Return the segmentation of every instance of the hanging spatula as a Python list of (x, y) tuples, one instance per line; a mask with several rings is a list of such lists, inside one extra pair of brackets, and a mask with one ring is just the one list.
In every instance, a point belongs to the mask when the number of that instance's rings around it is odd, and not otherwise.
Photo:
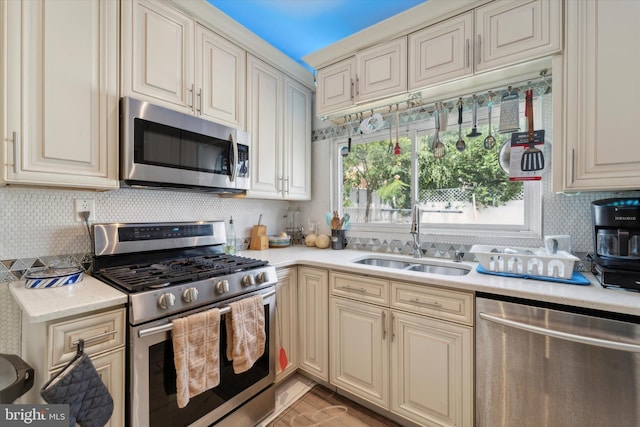
[(533, 89), (526, 90), (526, 110), (528, 122), (528, 147), (524, 152), (521, 159), (521, 170), (526, 172), (531, 171), (536, 171), (544, 169), (544, 157), (543, 152), (535, 147), (534, 129), (533, 110), (533, 104), (532, 100), (533, 96)]

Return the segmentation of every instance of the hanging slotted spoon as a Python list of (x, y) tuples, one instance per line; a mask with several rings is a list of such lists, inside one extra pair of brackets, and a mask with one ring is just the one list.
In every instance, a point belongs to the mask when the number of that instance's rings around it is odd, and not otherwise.
[(533, 90), (529, 89), (526, 94), (526, 107), (528, 123), (528, 147), (523, 154), (521, 160), (521, 171), (536, 171), (544, 169), (544, 157), (543, 152), (535, 147), (535, 145), (533, 115), (533, 104), (532, 100), (533, 96)]
[(466, 144), (464, 140), (461, 135), (462, 124), (463, 118), (462, 114), (463, 110), (463, 105), (462, 98), (460, 98), (457, 104), (458, 110), (458, 139), (456, 143), (456, 149), (461, 152), (465, 150), (466, 146)]
[(435, 115), (435, 131), (434, 140), (432, 146), (434, 156), (437, 160), (445, 156), (445, 145), (440, 141), (439, 136), (440, 125), (439, 118), (439, 113), (436, 108)]
[(492, 113), (492, 102), (491, 99), (488, 103), (488, 135), (485, 139), (484, 141), (484, 145), (485, 149), (491, 149), (495, 146), (496, 142), (496, 138), (492, 135), (491, 121)]

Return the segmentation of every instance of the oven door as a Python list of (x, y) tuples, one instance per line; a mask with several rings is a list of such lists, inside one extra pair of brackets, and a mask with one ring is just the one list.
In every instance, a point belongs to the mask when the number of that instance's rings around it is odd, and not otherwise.
[[(275, 343), (274, 339), (275, 287), (268, 287), (255, 292), (168, 318), (131, 328), (129, 364), (129, 395), (127, 412), (131, 427), (168, 426), (208, 426), (228, 414), (248, 400), (273, 384), (275, 377)], [(176, 374), (173, 358), (173, 352), (170, 325), (172, 319), (217, 307), (223, 309), (229, 302), (263, 293), (265, 313), (266, 340), (265, 353), (256, 362), (250, 370), (240, 374), (234, 374), (231, 362), (226, 359), (226, 315), (221, 315), (220, 330), (220, 385), (192, 398), (186, 407), (178, 409), (176, 393)]]

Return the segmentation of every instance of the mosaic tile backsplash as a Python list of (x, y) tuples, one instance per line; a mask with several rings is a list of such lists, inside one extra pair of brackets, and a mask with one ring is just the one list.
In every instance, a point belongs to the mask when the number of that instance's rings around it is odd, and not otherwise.
[[(91, 258), (91, 245), (85, 225), (74, 220), (74, 198), (95, 199), (97, 222), (140, 222), (209, 220), (234, 218), (238, 246), (247, 248), (251, 228), (261, 213), (269, 234), (274, 234), (284, 228), (289, 202), (251, 199), (222, 198), (211, 194), (149, 190), (127, 189), (105, 192), (72, 191), (49, 189), (29, 189), (10, 187), (0, 187), (0, 222), (2, 229), (0, 246), (0, 352), (20, 353), (20, 310), (11, 297), (7, 283), (22, 277), (29, 268), (49, 265), (56, 262), (75, 262), (90, 270)], [(575, 252), (587, 252), (591, 250), (591, 234), (590, 201), (602, 198), (624, 196), (638, 196), (640, 193), (585, 193), (574, 195), (555, 194), (550, 191), (550, 184), (545, 182), (544, 201), (544, 234), (571, 234)], [(399, 253), (411, 253), (410, 234), (384, 235), (370, 233), (347, 233), (348, 247), (376, 251)], [(452, 258), (456, 250), (466, 253), (465, 260), (472, 260), (468, 251), (474, 243), (492, 243), (466, 240), (462, 237), (424, 236), (422, 249), (426, 256)], [(501, 244), (522, 245), (517, 240)], [(304, 202), (295, 204), (304, 208)]]

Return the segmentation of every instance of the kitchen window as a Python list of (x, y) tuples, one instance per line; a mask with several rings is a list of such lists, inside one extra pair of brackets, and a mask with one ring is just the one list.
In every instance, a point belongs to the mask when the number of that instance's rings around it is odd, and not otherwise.
[[(455, 101), (449, 103), (449, 108), (440, 110), (449, 114), (438, 114), (441, 121), (439, 139), (446, 153), (440, 158), (436, 157), (434, 105), (424, 108), (424, 118), (410, 121), (411, 113), (390, 111), (385, 117), (383, 128), (371, 134), (353, 133), (350, 150), (347, 139), (339, 141), (336, 157), (339, 174), (336, 204), (342, 213), (349, 213), (351, 221), (350, 228), (355, 231), (382, 231), (406, 233), (411, 221), (411, 206), (417, 202), (422, 209), (421, 221), (423, 233), (458, 235), (487, 235), (511, 237), (539, 237), (541, 230), (541, 181), (510, 181), (508, 176), (511, 132), (500, 133), (500, 103), (492, 102), (492, 135), (497, 139), (492, 148), (486, 148), (484, 142), (489, 130), (487, 104), (500, 96), (490, 92), (483, 98), (478, 95), (477, 124), (477, 137), (468, 137), (473, 128), (473, 107), (464, 106), (461, 134), (466, 146), (458, 145), (458, 116)], [(550, 179), (552, 121), (550, 85), (545, 80), (533, 90), (534, 130), (545, 129), (545, 142), (543, 151), (546, 161), (545, 169), (540, 172), (542, 179)], [(520, 132), (526, 131), (524, 88), (519, 101)], [(395, 126), (399, 117), (401, 126)]]

